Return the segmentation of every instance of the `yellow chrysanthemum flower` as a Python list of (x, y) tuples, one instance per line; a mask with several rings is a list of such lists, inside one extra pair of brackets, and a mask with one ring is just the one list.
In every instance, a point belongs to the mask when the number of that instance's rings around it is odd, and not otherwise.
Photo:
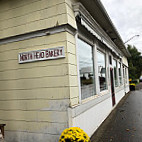
[(63, 131), (60, 137), (59, 142), (90, 142), (90, 139), (88, 135), (81, 129), (77, 127), (70, 127), (72, 128), (68, 128)]

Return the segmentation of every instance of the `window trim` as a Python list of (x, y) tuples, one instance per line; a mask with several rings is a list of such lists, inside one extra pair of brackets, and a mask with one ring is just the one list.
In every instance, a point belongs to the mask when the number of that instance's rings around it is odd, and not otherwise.
[[(102, 50), (98, 50), (101, 48), (97, 48), (97, 52), (99, 52), (105, 55), (105, 62), (106, 74), (105, 72), (106, 78), (106, 89), (101, 91), (100, 88), (100, 83), (98, 78), (98, 80), (99, 84), (98, 82), (99, 86), (99, 94), (104, 94), (104, 92), (108, 91), (108, 82), (107, 69), (107, 55), (105, 49), (102, 53)], [(96, 77), (100, 77), (99, 76), (97, 71)], [(97, 60), (97, 66), (96, 64), (98, 70), (98, 59)], [(95, 57), (98, 58), (97, 56)]]
[(129, 84), (128, 73), (128, 68), (125, 64), (121, 65), (124, 67), (124, 72), (123, 81), (125, 78), (125, 82), (122, 84), (126, 83), (124, 84), (127, 85)]
[[(96, 77), (94, 76), (96, 76), (95, 72), (95, 68), (94, 57), (95, 56), (94, 53), (94, 44), (89, 44), (91, 43), (87, 41), (89, 40), (85, 37), (82, 38), (82, 35), (78, 33), (76, 36), (76, 40), (77, 52), (77, 65), (78, 63), (77, 67), (78, 65), (77, 70), (78, 70), (77, 73), (78, 71), (78, 76), (79, 90), (79, 102), (80, 104), (90, 100), (91, 99), (92, 100), (96, 95)], [(92, 59), (93, 61), (93, 65), (94, 69), (93, 67), (94, 77), (94, 93), (95, 91), (94, 95), (91, 96), (87, 98), (83, 99), (80, 98), (82, 97), (81, 86), (80, 76), (79, 67), (79, 58), (78, 54), (79, 56), (78, 51), (78, 47), (79, 49), (77, 42), (78, 38), (79, 39), (90, 45), (92, 48), (92, 55), (93, 59)]]
[[(114, 81), (115, 88), (119, 87), (119, 77), (118, 73), (119, 75), (118, 70), (118, 63), (119, 63), (116, 58), (113, 57), (113, 59), (111, 59), (116, 61), (116, 75), (117, 85), (116, 87), (115, 80)], [(114, 67), (113, 65), (113, 69), (114, 71)], [(112, 62), (113, 62), (113, 61), (112, 60)], [(115, 75), (114, 74), (114, 76), (115, 76)]]
[(118, 61), (118, 64), (120, 64), (120, 68), (121, 76), (121, 83), (120, 80), (119, 72), (119, 68), (118, 66), (118, 71), (119, 83), (119, 87), (123, 85), (123, 71), (122, 62)]

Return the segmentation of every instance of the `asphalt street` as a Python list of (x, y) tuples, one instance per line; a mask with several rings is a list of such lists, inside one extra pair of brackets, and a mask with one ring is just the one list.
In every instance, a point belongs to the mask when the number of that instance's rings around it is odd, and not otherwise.
[(142, 142), (142, 83), (140, 83), (140, 84), (136, 86), (136, 91), (132, 91), (125, 96), (118, 105), (112, 112), (109, 117), (105, 120), (101, 126), (94, 134), (91, 139), (91, 142)]

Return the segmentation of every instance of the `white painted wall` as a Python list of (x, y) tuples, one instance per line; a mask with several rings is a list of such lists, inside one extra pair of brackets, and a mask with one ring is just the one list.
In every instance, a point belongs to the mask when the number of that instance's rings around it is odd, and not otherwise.
[(127, 94), (130, 90), (129, 85), (127, 85), (126, 88), (126, 92)]
[[(72, 119), (71, 122), (73, 127), (80, 127), (82, 129), (90, 136), (94, 133), (97, 129), (107, 117), (113, 109), (120, 101), (125, 95), (123, 86), (122, 85), (120, 89), (119, 87), (119, 91), (118, 89), (115, 95), (116, 100), (116, 104), (113, 108), (112, 103), (112, 99), (110, 94), (109, 93), (110, 98), (109, 96), (106, 100), (104, 100), (90, 108), (91, 109), (87, 109), (84, 113), (84, 111), (77, 116), (70, 118)], [(129, 92), (129, 87), (127, 84), (126, 92)], [(97, 97), (96, 99), (98, 99)]]
[(128, 61), (126, 57), (124, 55), (122, 58), (122, 63), (128, 67)]
[(124, 89), (121, 90), (115, 94), (116, 102), (117, 105), (121, 99), (125, 96)]
[(111, 111), (112, 109), (111, 97), (102, 102), (89, 109), (81, 114), (74, 118), (72, 118), (72, 124), (73, 126), (77, 126), (84, 130), (90, 137), (94, 132), (100, 125), (105, 119)]

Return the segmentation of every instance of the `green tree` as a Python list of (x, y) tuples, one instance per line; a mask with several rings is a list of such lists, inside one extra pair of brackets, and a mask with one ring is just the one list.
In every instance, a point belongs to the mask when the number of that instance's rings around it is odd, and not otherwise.
[(128, 47), (127, 48), (131, 55), (132, 56), (128, 58), (129, 68), (129, 77), (133, 79), (138, 79), (140, 76), (142, 72), (142, 59), (141, 52), (139, 52), (135, 46), (128, 45)]

